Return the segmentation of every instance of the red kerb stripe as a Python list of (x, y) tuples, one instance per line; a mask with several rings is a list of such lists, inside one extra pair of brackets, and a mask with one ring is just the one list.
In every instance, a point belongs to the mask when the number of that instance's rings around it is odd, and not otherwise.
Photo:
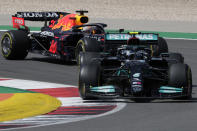
[(66, 87), (64, 88), (54, 88), (40, 89), (30, 89), (28, 90), (33, 91), (46, 94), (56, 97), (79, 97), (78, 88), (72, 87)]
[(8, 79), (0, 78), (0, 81), (8, 80), (12, 80), (10, 79)]

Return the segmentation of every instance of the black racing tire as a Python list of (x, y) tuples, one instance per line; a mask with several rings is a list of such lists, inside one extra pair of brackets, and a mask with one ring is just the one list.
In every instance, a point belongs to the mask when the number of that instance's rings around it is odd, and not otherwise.
[(87, 37), (80, 39), (77, 44), (75, 51), (75, 56), (77, 63), (78, 65), (79, 63), (79, 59), (80, 61), (79, 56), (80, 52), (100, 52), (101, 50), (100, 42), (95, 39), (89, 38), (85, 38)]
[(87, 65), (92, 62), (94, 58), (99, 58), (100, 57), (100, 53), (96, 52), (80, 52), (79, 58), (80, 56), (79, 61), (79, 63), (78, 63), (80, 67), (83, 66)]
[(101, 68), (99, 62), (94, 62), (90, 64), (82, 67), (80, 68), (79, 77), (79, 93), (82, 99), (85, 100), (94, 99), (96, 99), (87, 93), (92, 85), (92, 87), (94, 87), (102, 85), (101, 80)]
[(25, 57), (26, 57), (28, 53), (28, 49), (30, 48), (30, 44), (29, 39), (26, 32), (21, 30), (12, 30), (5, 32), (2, 37), (1, 42), (1, 48), (2, 48), (1, 50), (2, 54), (4, 57), (5, 58), (10, 60), (14, 60), (25, 59)]
[(182, 88), (183, 86), (184, 91), (186, 95), (186, 96), (180, 98), (183, 99), (191, 99), (192, 97), (192, 76), (191, 69), (187, 64), (177, 63), (178, 64), (173, 64), (169, 67), (168, 78), (169, 76), (168, 84), (169, 86), (173, 86), (175, 87)]
[(165, 39), (161, 37), (158, 37), (158, 45), (153, 45), (153, 54), (154, 56), (158, 56), (162, 53), (168, 53), (168, 47), (167, 43)]
[(177, 63), (184, 63), (184, 56), (183, 58), (182, 54), (178, 53), (170, 53), (169, 55), (169, 59), (175, 59)]

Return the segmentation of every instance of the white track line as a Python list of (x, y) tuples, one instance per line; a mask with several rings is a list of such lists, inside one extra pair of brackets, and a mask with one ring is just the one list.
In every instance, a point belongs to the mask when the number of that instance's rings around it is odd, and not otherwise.
[(197, 40), (197, 39), (185, 38), (172, 38), (164, 37), (162, 38), (169, 39), (182, 40), (195, 40), (193, 41)]
[(59, 84), (47, 82), (36, 81), (26, 80), (15, 79), (11, 79), (11, 80), (0, 81), (0, 85), (3, 86), (16, 88), (23, 89), (38, 89), (53, 88), (58, 88), (56, 87), (60, 88), (71, 87), (77, 87), (72, 85)]

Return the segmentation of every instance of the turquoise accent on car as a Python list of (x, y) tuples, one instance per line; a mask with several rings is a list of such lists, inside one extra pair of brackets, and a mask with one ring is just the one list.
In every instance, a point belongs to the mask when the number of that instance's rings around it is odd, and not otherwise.
[(92, 87), (91, 86), (90, 91), (96, 92), (107, 93), (114, 93), (115, 91), (115, 90), (114, 86), (113, 86), (109, 85), (111, 86), (106, 86)]
[(104, 89), (100, 90), (92, 90), (90, 91), (94, 92), (107, 93), (115, 93), (115, 89)]
[(178, 88), (165, 86), (161, 86), (160, 89), (161, 90), (170, 90), (183, 91), (183, 88)]
[(105, 89), (114, 89), (114, 86), (110, 85), (106, 86), (100, 86), (96, 87), (92, 87), (90, 88), (96, 90)]
[(121, 71), (122, 72), (126, 74), (124, 75), (128, 75), (128, 72), (126, 70), (120, 69), (119, 71), (118, 69), (117, 76), (120, 76)]
[(159, 93), (182, 93), (182, 91), (170, 90), (159, 90)]
[(183, 88), (178, 88), (165, 86), (161, 86), (159, 92), (160, 93), (182, 93), (183, 92)]
[[(133, 36), (129, 34), (106, 34), (106, 40), (127, 40)], [(140, 34), (134, 35), (141, 40), (158, 40), (158, 35), (156, 34), (149, 34), (144, 33)]]

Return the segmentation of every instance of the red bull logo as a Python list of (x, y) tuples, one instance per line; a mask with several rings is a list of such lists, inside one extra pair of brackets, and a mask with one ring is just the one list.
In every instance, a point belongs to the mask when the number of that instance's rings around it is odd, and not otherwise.
[(57, 41), (52, 40), (51, 45), (49, 51), (54, 54), (57, 52)]
[(58, 29), (63, 28), (60, 30), (65, 31), (70, 30), (73, 26), (80, 25), (81, 25), (88, 22), (88, 18), (87, 16), (83, 16), (75, 14), (70, 14), (65, 16), (64, 16), (58, 19), (57, 24), (56, 24), (52, 27), (53, 31), (54, 29)]

